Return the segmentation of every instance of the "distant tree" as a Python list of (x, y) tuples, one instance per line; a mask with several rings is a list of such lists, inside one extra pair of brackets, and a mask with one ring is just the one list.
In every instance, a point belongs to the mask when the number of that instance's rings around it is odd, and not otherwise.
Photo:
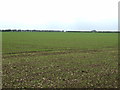
[(96, 30), (92, 30), (91, 32), (98, 32)]
[(10, 32), (11, 30), (12, 29), (7, 29), (3, 32)]
[(21, 29), (18, 29), (18, 32), (21, 32)]
[(15, 32), (18, 30), (14, 29), (10, 31)]

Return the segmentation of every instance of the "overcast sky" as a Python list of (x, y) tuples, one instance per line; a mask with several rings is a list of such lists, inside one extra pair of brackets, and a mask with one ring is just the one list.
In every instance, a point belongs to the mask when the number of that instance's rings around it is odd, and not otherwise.
[(14, 29), (62, 29), (81, 30), (89, 30), (93, 29), (102, 30), (114, 30), (118, 29), (118, 1), (120, 0), (0, 0), (0, 29), (9, 29), (7, 28)]

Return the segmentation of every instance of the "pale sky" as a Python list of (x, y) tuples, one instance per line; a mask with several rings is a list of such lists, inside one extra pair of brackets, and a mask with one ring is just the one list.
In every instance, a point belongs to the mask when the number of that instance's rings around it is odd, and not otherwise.
[(114, 30), (118, 29), (118, 1), (120, 0), (0, 0), (0, 29), (43, 29), (62, 29), (81, 30), (89, 30), (93, 29), (102, 30)]

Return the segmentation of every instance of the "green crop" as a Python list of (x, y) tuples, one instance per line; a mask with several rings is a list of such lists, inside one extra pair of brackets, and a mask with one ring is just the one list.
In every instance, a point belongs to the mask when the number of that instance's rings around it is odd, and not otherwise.
[(3, 88), (117, 88), (118, 86), (118, 34), (116, 33), (79, 33), (59, 32), (4, 32), (2, 33), (2, 37), (3, 65)]

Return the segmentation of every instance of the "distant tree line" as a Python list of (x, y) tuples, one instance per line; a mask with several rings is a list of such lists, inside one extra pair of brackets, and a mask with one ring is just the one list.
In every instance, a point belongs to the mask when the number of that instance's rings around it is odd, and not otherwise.
[(64, 32), (64, 30), (22, 30), (18, 29), (20, 30), (14, 29), (6, 29), (4, 30), (0, 30), (0, 32)]
[(87, 33), (120, 33), (120, 31), (100, 31), (93, 30), (89, 31), (65, 31), (68, 32), (74, 32)]
[(85, 33), (92, 33), (90, 32), (95, 33), (120, 33), (120, 31), (99, 31), (95, 30), (87, 31), (71, 31), (57, 30), (25, 30), (17, 29), (19, 30), (15, 29), (6, 29), (4, 30), (0, 30), (0, 32), (74, 32), (78, 33), (76, 32)]

